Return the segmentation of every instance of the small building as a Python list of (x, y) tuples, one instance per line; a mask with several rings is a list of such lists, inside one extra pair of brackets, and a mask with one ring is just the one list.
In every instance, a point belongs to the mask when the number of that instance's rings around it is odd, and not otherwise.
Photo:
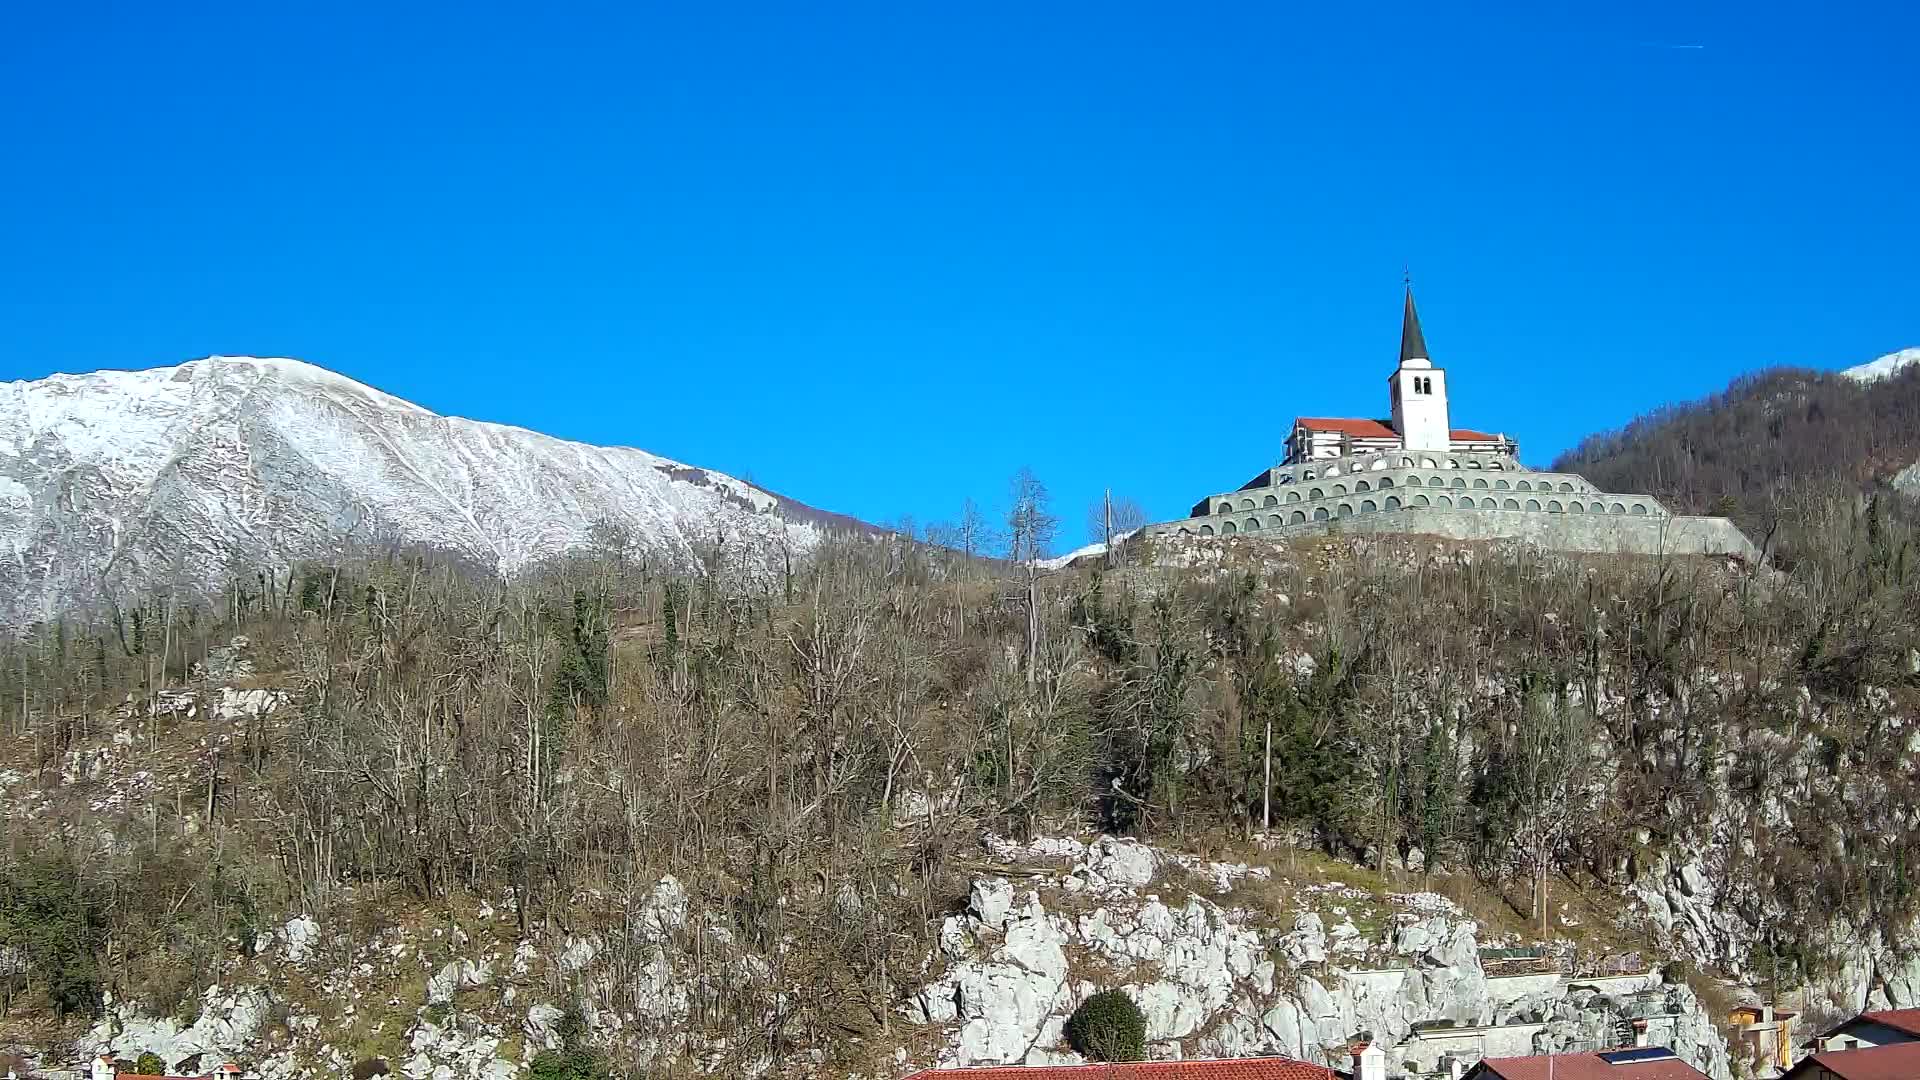
[(144, 1074), (120, 1067), (122, 1063), (107, 1055), (95, 1056), (90, 1065), (88, 1080), (240, 1080), (243, 1071), (236, 1064), (224, 1063), (207, 1073), (192, 1077), (184, 1077), (156, 1074)]
[(1667, 1047), (1638, 1047), (1612, 1051), (1483, 1059), (1465, 1074), (1464, 1080), (1707, 1080), (1706, 1075), (1679, 1058)]
[(1816, 1035), (1807, 1046), (1818, 1053), (1920, 1042), (1920, 1009), (1899, 1009), (1865, 1012)]
[[(1071, 1066), (1013, 1065), (921, 1070), (902, 1080), (1349, 1080), (1342, 1074), (1326, 1067), (1287, 1057), (1226, 1058), (1091, 1064)], [(1362, 1080), (1384, 1080), (1384, 1055), (1375, 1047), (1371, 1061), (1377, 1065), (1376, 1075)]]
[(1757, 1076), (1786, 1071), (1793, 1066), (1792, 1022), (1797, 1014), (1792, 1011), (1775, 1009), (1771, 1004), (1738, 1006), (1730, 1010), (1728, 1020), (1733, 1029), (1735, 1052), (1744, 1052), (1745, 1058), (1755, 1066)]
[(1920, 1075), (1920, 1039), (1857, 1049), (1819, 1052), (1805, 1058), (1784, 1074), (1783, 1080), (1912, 1080)]

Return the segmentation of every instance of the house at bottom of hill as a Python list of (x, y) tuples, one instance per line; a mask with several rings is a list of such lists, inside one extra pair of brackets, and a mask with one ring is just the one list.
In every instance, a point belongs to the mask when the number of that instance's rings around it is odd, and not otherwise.
[(1865, 1012), (1819, 1033), (1807, 1044), (1807, 1048), (1817, 1052), (1842, 1051), (1920, 1042), (1920, 1009), (1899, 1009)]
[(1679, 1058), (1667, 1047), (1637, 1047), (1610, 1051), (1482, 1059), (1465, 1073), (1463, 1080), (1707, 1080), (1706, 1075)]
[[(156, 1074), (145, 1074), (134, 1071), (130, 1063), (118, 1061), (109, 1056), (101, 1055), (94, 1058), (89, 1067), (87, 1080), (240, 1080), (243, 1074), (239, 1066), (231, 1063), (222, 1064), (209, 1072), (190, 1077), (184, 1077)], [(121, 1065), (129, 1065), (124, 1070)]]
[(1096, 1063), (1070, 1066), (1014, 1065), (921, 1070), (902, 1080), (1385, 1080), (1385, 1055), (1378, 1048), (1355, 1047), (1355, 1075), (1337, 1072), (1327, 1067), (1289, 1058), (1273, 1057)]
[(1852, 1049), (1817, 1052), (1803, 1059), (1783, 1075), (1782, 1080), (1913, 1080), (1920, 1077), (1920, 1039)]

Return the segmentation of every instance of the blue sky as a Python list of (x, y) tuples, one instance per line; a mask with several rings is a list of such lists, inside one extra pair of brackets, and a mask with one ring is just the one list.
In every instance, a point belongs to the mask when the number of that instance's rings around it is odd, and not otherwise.
[(947, 518), (967, 495), (994, 506), (1022, 464), (1049, 483), (1073, 541), (1087, 502), (1108, 485), (1163, 519), (1271, 463), (1292, 415), (1377, 415), (1396, 353), (1402, 265), (1411, 265), (1433, 356), (1449, 370), (1457, 424), (1514, 433), (1537, 464), (1588, 433), (1774, 363), (1846, 366), (1920, 341), (1920, 99), (1910, 50), (1920, 28), (1914, 5), (1679, 5), (917, 4), (16, 5), (0, 44), (0, 380), (238, 353), (300, 356), (442, 411), (647, 450), (750, 477), (792, 497), (874, 520)]

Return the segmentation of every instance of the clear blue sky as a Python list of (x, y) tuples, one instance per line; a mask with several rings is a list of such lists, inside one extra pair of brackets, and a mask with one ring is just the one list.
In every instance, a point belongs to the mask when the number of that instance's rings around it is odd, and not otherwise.
[(18, 4), (8, 8), (0, 60), (0, 380), (237, 353), (301, 356), (438, 410), (651, 451), (742, 475), (809, 503), (877, 520), (950, 517), (965, 495), (994, 506), (1023, 463), (1051, 486), (1073, 542), (1087, 502), (1106, 484), (1166, 518), (1271, 462), (1293, 414), (1378, 415), (1397, 345), (1401, 266), (1411, 264), (1434, 359), (1449, 369), (1458, 424), (1514, 433), (1537, 464), (1587, 433), (1773, 363), (1846, 366), (1920, 341), (1920, 92), (1915, 5), (1610, 5), (890, 3), (863, 5)]

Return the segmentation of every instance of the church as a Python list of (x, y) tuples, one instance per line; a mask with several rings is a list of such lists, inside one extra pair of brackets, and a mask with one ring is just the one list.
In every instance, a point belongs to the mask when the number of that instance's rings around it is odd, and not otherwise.
[(1409, 285), (1404, 300), (1399, 359), (1388, 377), (1389, 416), (1383, 419), (1298, 417), (1287, 432), (1280, 461), (1235, 489), (1200, 498), (1186, 519), (1147, 527), (1146, 536), (1282, 538), (1326, 533), (1399, 533), (1476, 540), (1513, 539), (1556, 550), (1603, 553), (1759, 555), (1749, 540), (1726, 518), (1676, 515), (1650, 495), (1602, 491), (1578, 474), (1534, 471), (1520, 463), (1518, 443), (1508, 435), (1452, 426), (1447, 373), (1431, 360)]

